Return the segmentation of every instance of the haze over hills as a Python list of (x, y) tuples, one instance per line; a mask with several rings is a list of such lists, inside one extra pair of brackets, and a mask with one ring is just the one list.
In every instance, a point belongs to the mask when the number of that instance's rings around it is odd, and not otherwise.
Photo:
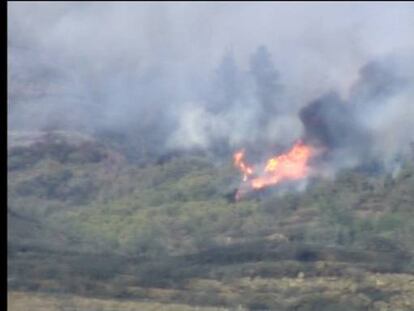
[(9, 3), (8, 52), (8, 285), (11, 311), (30, 310), (219, 310), (376, 310), (414, 310), (414, 134), (414, 42), (412, 38), (414, 11), (413, 4), (316, 4), (256, 3), (239, 4), (43, 3)]

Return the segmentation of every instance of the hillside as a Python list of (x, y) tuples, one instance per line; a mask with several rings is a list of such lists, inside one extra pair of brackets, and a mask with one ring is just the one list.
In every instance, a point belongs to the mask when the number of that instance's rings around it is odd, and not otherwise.
[[(162, 304), (171, 310), (196, 307), (217, 308), (221, 307), (251, 310), (414, 310), (414, 164), (413, 159), (407, 159), (398, 174), (369, 173), (359, 170), (341, 171), (334, 180), (313, 179), (302, 192), (275, 189), (250, 196), (239, 202), (234, 202), (233, 196), (240, 179), (239, 173), (232, 167), (231, 158), (223, 160), (201, 153), (179, 153), (143, 164), (131, 161), (114, 145), (76, 132), (10, 132), (8, 140), (8, 282), (12, 304), (10, 310), (20, 310), (14, 299), (36, 300), (40, 294), (52, 301), (50, 310), (82, 310), (82, 299), (118, 301), (119, 311), (137, 308), (152, 309), (142, 304)], [(109, 304), (96, 302), (95, 310), (111, 310)], [(134, 301), (137, 307), (122, 305), (122, 301)]]

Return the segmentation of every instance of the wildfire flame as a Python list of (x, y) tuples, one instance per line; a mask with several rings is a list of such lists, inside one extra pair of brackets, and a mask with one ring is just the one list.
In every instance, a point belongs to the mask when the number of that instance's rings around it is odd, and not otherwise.
[(234, 159), (234, 164), (243, 174), (243, 181), (247, 181), (248, 177), (252, 175), (253, 173), (253, 168), (247, 165), (244, 161), (244, 150), (242, 150), (240, 151), (235, 153), (233, 157)]
[(253, 166), (248, 165), (245, 161), (245, 154), (244, 150), (236, 152), (233, 157), (234, 165), (242, 172), (244, 187), (241, 187), (236, 194), (236, 200), (240, 199), (243, 193), (249, 189), (257, 190), (289, 180), (297, 180), (302, 179), (307, 176), (309, 172), (308, 161), (313, 153), (313, 149), (309, 146), (298, 140), (290, 150), (283, 154), (268, 159), (264, 165), (262, 170), (257, 171)]

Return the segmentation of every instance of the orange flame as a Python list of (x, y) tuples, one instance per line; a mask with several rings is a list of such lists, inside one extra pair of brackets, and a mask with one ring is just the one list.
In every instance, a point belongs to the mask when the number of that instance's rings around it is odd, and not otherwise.
[(237, 152), (236, 152), (233, 157), (234, 161), (234, 165), (243, 173), (243, 181), (247, 181), (248, 177), (252, 175), (253, 173), (253, 168), (247, 165), (244, 161), (244, 150), (242, 150)]
[[(273, 157), (266, 161), (262, 172), (255, 172), (252, 166), (249, 166), (244, 160), (244, 150), (239, 151), (234, 154), (234, 164), (243, 174), (243, 182), (247, 182), (248, 188), (255, 189), (261, 189), (278, 183), (283, 181), (292, 180), (297, 180), (305, 178), (309, 172), (308, 161), (314, 152), (311, 147), (299, 141), (286, 153)], [(240, 199), (243, 193), (247, 191), (245, 185), (243, 190), (240, 188), (236, 195), (236, 200)]]

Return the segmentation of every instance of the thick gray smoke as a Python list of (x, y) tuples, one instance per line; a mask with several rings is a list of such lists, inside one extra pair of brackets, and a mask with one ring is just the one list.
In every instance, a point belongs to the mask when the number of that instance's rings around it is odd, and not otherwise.
[(371, 62), (362, 67), (359, 73), (359, 77), (351, 87), (348, 97), (343, 100), (338, 93), (332, 91), (311, 102), (300, 111), (300, 117), (305, 129), (304, 138), (307, 143), (327, 149), (327, 156), (338, 165), (343, 166), (368, 165), (375, 163), (381, 167), (390, 168), (403, 156), (413, 151), (414, 133), (413, 87), (414, 77), (413, 63), (399, 54), (399, 57), (391, 57)]
[(414, 131), (413, 85), (414, 61), (414, 5), (410, 3), (338, 3), (334, 4), (274, 3), (82, 3), (78, 2), (32, 3), (17, 2), (8, 4), (8, 118), (10, 130), (53, 129), (73, 129), (118, 139), (135, 148), (131, 152), (138, 157), (155, 158), (173, 150), (197, 148), (227, 155), (236, 148), (244, 146), (267, 152), (286, 147), (302, 137), (315, 144), (331, 148), (331, 162), (342, 166), (357, 165), (367, 156), (389, 163), (408, 150)]

